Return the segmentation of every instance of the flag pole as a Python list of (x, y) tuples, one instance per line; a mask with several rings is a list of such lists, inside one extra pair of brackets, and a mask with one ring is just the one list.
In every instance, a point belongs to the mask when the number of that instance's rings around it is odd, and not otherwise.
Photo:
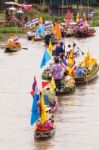
[(62, 0), (62, 15), (63, 17), (63, 12), (64, 0)]

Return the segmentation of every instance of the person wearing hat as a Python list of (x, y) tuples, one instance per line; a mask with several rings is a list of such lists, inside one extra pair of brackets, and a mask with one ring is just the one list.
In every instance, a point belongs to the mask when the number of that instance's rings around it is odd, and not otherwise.
[(61, 54), (65, 54), (65, 49), (64, 51), (63, 45), (64, 45), (62, 41), (59, 46), (55, 49), (55, 56), (60, 56)]
[(85, 73), (85, 71), (84, 67), (82, 63), (79, 63), (79, 64), (76, 69), (76, 76), (79, 77), (83, 77)]

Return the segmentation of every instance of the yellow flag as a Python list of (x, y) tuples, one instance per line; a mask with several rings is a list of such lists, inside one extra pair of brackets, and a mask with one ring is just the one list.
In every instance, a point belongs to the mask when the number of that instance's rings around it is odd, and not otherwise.
[(69, 75), (72, 75), (72, 71), (73, 71), (72, 67), (69, 67), (68, 69)]
[(49, 43), (48, 52), (52, 57), (52, 51), (53, 47), (51, 41)]
[(42, 15), (39, 20), (41, 24), (42, 23), (43, 23)]
[(71, 68), (74, 63), (74, 50), (72, 50), (69, 55), (68, 58), (68, 67), (70, 67)]
[(46, 122), (47, 118), (45, 106), (44, 99), (44, 95), (42, 91), (41, 100), (41, 123), (44, 124)]
[(79, 13), (78, 11), (76, 18), (76, 23), (78, 23), (79, 19)]
[(53, 76), (52, 79), (50, 83), (50, 87), (52, 91), (54, 91), (56, 87), (55, 82)]
[(91, 57), (90, 52), (89, 50), (86, 54), (85, 59), (85, 63), (87, 67), (89, 67), (93, 64), (92, 63), (91, 59), (92, 61)]

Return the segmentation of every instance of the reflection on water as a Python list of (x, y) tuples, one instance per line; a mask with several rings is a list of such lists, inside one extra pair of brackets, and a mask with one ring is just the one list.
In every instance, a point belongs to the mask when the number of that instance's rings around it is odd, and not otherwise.
[[(27, 50), (23, 49), (21, 51), (14, 53), (4, 53), (4, 51), (0, 49), (0, 110), (0, 150), (28, 150), (66, 150), (64, 149), (71, 150), (99, 150), (99, 132), (98, 134), (99, 126), (99, 77), (90, 83), (86, 85), (77, 87), (75, 93), (71, 95), (60, 97), (58, 97), (59, 108), (55, 115), (56, 125), (56, 132), (55, 136), (51, 139), (43, 140), (35, 140), (33, 135), (34, 129), (29, 123), (31, 110), (32, 100), (30, 93), (31, 88), (33, 80), (33, 76), (36, 74), (39, 86), (41, 82), (40, 74), (41, 76), (41, 70), (39, 66), (44, 50), (44, 44), (41, 42), (38, 43), (36, 42), (33, 43), (24, 39), (19, 40), (23, 42), (22, 47), (28, 48)], [(84, 39), (77, 39), (71, 38), (65, 39), (66, 46), (72, 42), (76, 42), (78, 45), (84, 52), (90, 49), (92, 55), (99, 59), (99, 44), (97, 44), (99, 41), (99, 29), (97, 29), (96, 36)]]

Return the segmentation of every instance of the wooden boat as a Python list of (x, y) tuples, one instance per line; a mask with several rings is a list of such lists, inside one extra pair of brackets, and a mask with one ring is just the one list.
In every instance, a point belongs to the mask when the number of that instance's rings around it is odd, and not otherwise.
[(7, 43), (6, 42), (5, 52), (15, 52), (20, 50), (21, 48), (21, 43), (18, 41), (14, 41), (14, 39), (9, 39)]
[(75, 36), (80, 37), (87, 37), (94, 36), (94, 33), (97, 31), (95, 29), (91, 29), (87, 31), (83, 31), (83, 32), (79, 30), (75, 33)]
[(97, 77), (97, 74), (99, 70), (99, 66), (97, 65), (96, 65), (92, 73), (85, 75), (87, 76), (80, 77), (76, 77), (75, 79), (76, 85), (87, 84), (87, 83), (92, 81), (93, 80)]
[(13, 48), (9, 47), (11, 48), (7, 47), (6, 46), (5, 52), (15, 52), (21, 50), (21, 46), (19, 47), (11, 47)]
[(29, 36), (28, 34), (27, 38), (28, 40), (32, 40), (33, 38), (33, 36)]
[(35, 130), (34, 137), (35, 138), (50, 138), (54, 136), (55, 134), (55, 128), (52, 129), (48, 131), (39, 131)]

